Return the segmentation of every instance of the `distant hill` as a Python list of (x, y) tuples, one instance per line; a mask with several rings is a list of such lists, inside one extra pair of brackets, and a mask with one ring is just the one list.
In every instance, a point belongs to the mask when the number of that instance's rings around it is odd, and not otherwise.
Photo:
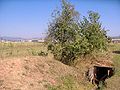
[(26, 39), (18, 37), (14, 37), (2, 36), (4, 37), (0, 37), (0, 40), (11, 41), (17, 41), (24, 40)]
[(1, 37), (0, 38), (0, 42), (1, 40), (10, 41), (17, 41), (28, 40), (32, 40), (33, 39), (34, 40), (43, 39), (39, 37), (31, 38), (25, 38), (17, 37), (13, 37), (3, 36)]
[(120, 39), (120, 36), (113, 36), (115, 37), (110, 37), (113, 39)]

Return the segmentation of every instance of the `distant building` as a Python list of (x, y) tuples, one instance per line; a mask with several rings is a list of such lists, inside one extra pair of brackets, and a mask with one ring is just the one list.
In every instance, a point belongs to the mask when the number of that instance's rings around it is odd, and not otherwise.
[(32, 42), (38, 42), (38, 40), (37, 39), (33, 39)]
[(44, 42), (44, 39), (29, 39), (31, 40), (27, 40), (27, 42)]
[(44, 42), (44, 39), (40, 39), (42, 40), (38, 40), (38, 42)]
[(5, 40), (1, 40), (1, 42), (7, 42)]
[(115, 43), (120, 43), (120, 39), (112, 39), (112, 42)]
[(26, 42), (32, 42), (32, 40), (26, 40)]

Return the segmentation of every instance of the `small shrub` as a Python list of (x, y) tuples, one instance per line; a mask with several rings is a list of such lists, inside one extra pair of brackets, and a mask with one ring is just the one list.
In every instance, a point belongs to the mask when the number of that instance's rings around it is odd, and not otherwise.
[(36, 51), (32, 50), (31, 52), (33, 56), (36, 56), (37, 55)]
[(41, 51), (36, 53), (39, 55), (37, 56), (47, 56), (48, 54), (48, 53)]
[(58, 90), (56, 86), (51, 86), (49, 85), (47, 86), (48, 90)]
[(49, 54), (47, 52), (41, 51), (32, 50), (32, 55), (35, 56), (47, 56)]
[(98, 90), (104, 90), (104, 89), (106, 86), (105, 82), (101, 81), (100, 80), (99, 85), (97, 89)]

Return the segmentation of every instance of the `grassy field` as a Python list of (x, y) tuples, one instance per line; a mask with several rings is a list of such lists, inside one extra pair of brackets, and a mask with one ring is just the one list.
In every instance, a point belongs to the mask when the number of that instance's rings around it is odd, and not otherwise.
[(113, 59), (112, 59), (114, 63), (115, 69), (115, 75), (109, 79), (107, 81), (107, 86), (106, 90), (120, 90), (120, 44), (111, 44), (110, 46), (113, 52)]
[(42, 52), (44, 53), (48, 53), (47, 52), (46, 46), (42, 43), (39, 43), (25, 42), (26, 43), (22, 42), (16, 42), (18, 43), (12, 42), (14, 43), (10, 42), (12, 43), (0, 43), (0, 56), (1, 58), (8, 57), (19, 57), (23, 56), (21, 57), (26, 56), (38, 56), (42, 54)]
[[(36, 43), (26, 42), (24, 43), (21, 42), (17, 43), (0, 43), (0, 58), (5, 58), (10, 57), (19, 58), (29, 56), (27, 57), (32, 56), (46, 56), (48, 53), (47, 49), (45, 45), (46, 44), (40, 43)], [(52, 86), (50, 85), (46, 86), (48, 87), (48, 90), (91, 90), (91, 89), (93, 86), (88, 82), (83, 79), (77, 77), (76, 79), (75, 77), (65, 74), (68, 76), (64, 76), (58, 79), (62, 80), (63, 84)], [(120, 90), (120, 85), (119, 87), (120, 81), (120, 44), (110, 44), (110, 48), (112, 52), (113, 50), (112, 57), (114, 58), (112, 58), (115, 68), (115, 75), (109, 79), (106, 80), (107, 84), (107, 88), (103, 89), (106, 90)], [(56, 68), (53, 67), (52, 72), (50, 72), (51, 74), (51, 76), (57, 72)], [(60, 67), (58, 69), (62, 67), (58, 65), (57, 64), (57, 62), (55, 65), (58, 66)], [(83, 73), (82, 74), (80, 70), (80, 75), (84, 74)], [(53, 65), (54, 65), (54, 63), (56, 62), (52, 63), (50, 64)], [(49, 59), (47, 56), (45, 59)], [(59, 73), (60, 73), (64, 71), (60, 71)], [(37, 59), (41, 58), (43, 57), (40, 57)], [(82, 68), (82, 64), (80, 67)], [(45, 65), (47, 64), (45, 63), (44, 63)], [(63, 66), (62, 68), (64, 69)], [(84, 80), (82, 81), (79, 80)], [(49, 63), (48, 65), (50, 65)], [(72, 82), (74, 83), (71, 83)]]

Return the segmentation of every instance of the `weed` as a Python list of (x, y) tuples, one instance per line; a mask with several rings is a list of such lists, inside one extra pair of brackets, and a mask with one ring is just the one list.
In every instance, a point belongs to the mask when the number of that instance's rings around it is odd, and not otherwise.
[(47, 56), (48, 54), (48, 53), (41, 51), (39, 53), (38, 51), (38, 56)]
[(74, 80), (73, 76), (69, 75), (67, 76), (61, 77), (62, 83), (62, 84), (56, 86), (52, 85), (54, 86), (48, 85), (48, 90), (79, 90), (78, 87), (78, 86), (75, 79)]

